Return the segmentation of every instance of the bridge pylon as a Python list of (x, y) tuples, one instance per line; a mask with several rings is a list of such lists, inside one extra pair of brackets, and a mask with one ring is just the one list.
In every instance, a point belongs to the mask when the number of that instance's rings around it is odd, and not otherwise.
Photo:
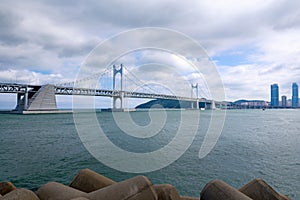
[(192, 101), (191, 104), (191, 108), (194, 109), (199, 109), (199, 105), (198, 94), (198, 83), (194, 84), (191, 84), (191, 97), (192, 99), (194, 95), (194, 91), (195, 89), (196, 97), (197, 101)]
[[(123, 101), (124, 97), (123, 86), (123, 66), (122, 64), (119, 66), (113, 65), (113, 94), (114, 92), (113, 99), (113, 110), (117, 111), (118, 110), (123, 110)], [(121, 88), (117, 89), (116, 82), (116, 81), (121, 81), (119, 82), (120, 87)], [(120, 100), (120, 107), (117, 107), (117, 100)], [(121, 79), (117, 80), (116, 77), (119, 73), (120, 74), (120, 78)]]
[(197, 99), (198, 97), (198, 83), (194, 84), (191, 84), (191, 97), (192, 99), (194, 95), (194, 91), (195, 89), (196, 97)]

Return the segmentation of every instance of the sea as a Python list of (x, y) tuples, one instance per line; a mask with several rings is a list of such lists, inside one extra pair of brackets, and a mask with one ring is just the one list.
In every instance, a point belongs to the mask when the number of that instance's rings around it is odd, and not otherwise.
[[(91, 115), (87, 112), (80, 115), (84, 119), (79, 123), (73, 113), (57, 114), (32, 114), (28, 115), (8, 114), (0, 114), (0, 181), (10, 181), (18, 187), (36, 190), (42, 185), (50, 181), (56, 181), (68, 185), (80, 169), (87, 168), (95, 171), (116, 181), (124, 180), (139, 175), (145, 175), (155, 184), (169, 183), (175, 186), (182, 195), (198, 197), (205, 184), (214, 179), (221, 179), (237, 189), (255, 178), (262, 178), (278, 192), (286, 195), (292, 199), (300, 199), (300, 109), (268, 109), (264, 110), (217, 110), (213, 111), (205, 110), (165, 110), (126, 112), (104, 112), (96, 111)], [(159, 150), (171, 144), (175, 137), (179, 137), (177, 133), (182, 125), (181, 134), (192, 140), (177, 140), (179, 146), (185, 146), (184, 151), (175, 156), (172, 162), (152, 169), (152, 160), (147, 160), (148, 169), (135, 171), (125, 167), (126, 163), (132, 160), (116, 156), (113, 151), (111, 157), (119, 157), (116, 159), (124, 159), (124, 169), (121, 161), (117, 168), (109, 162), (99, 158), (92, 152), (82, 134), (83, 127), (88, 127), (84, 134), (89, 135), (90, 131), (97, 129), (95, 125), (88, 124), (96, 121), (102, 132), (111, 143), (124, 151), (142, 155)], [(199, 151), (206, 137), (211, 126), (219, 126), (222, 134), (217, 137), (212, 149), (203, 157), (199, 156)], [(215, 116), (223, 116), (225, 120), (224, 124), (212, 124), (211, 122)], [(172, 156), (174, 146), (166, 150), (172, 151), (161, 155), (162, 159)], [(102, 141), (98, 141), (104, 148), (108, 148)], [(122, 118), (131, 119), (126, 121), (122, 121)], [(141, 165), (146, 161), (140, 160)], [(96, 142), (100, 138), (94, 138)]]

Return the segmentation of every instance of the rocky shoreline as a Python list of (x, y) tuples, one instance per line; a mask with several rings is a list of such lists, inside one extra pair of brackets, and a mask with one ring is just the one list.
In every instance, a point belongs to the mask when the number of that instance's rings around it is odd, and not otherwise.
[(226, 183), (220, 180), (214, 180), (206, 184), (200, 193), (200, 197), (189, 197), (181, 196), (176, 188), (169, 184), (165, 184), (153, 185), (147, 177), (143, 176), (137, 176), (120, 182), (116, 182), (89, 169), (81, 169), (68, 186), (55, 182), (50, 182), (43, 185), (35, 192), (22, 188), (17, 188), (10, 182), (0, 182), (0, 200), (201, 200), (256, 200), (291, 200), (284, 195), (278, 193), (262, 179), (255, 179), (238, 189), (232, 187)]

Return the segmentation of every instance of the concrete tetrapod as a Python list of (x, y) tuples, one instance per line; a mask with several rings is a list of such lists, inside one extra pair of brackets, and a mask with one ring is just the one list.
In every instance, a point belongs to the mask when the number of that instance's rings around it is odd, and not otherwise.
[(36, 194), (29, 190), (21, 188), (22, 189), (16, 189), (8, 193), (0, 198), (2, 200), (39, 200), (39, 199), (36, 195)]
[(56, 182), (50, 182), (42, 186), (38, 189), (36, 193), (40, 199), (41, 200), (68, 200), (79, 197), (87, 197), (87, 193), (85, 193), (81, 191), (75, 189)]
[(4, 195), (16, 189), (16, 187), (10, 182), (0, 182), (0, 195)]
[(196, 198), (184, 196), (180, 196), (180, 195), (177, 189), (173, 186), (169, 184), (160, 184), (158, 185), (154, 185), (154, 188), (157, 194), (158, 198), (158, 200), (199, 200), (199, 198)]
[(86, 193), (64, 185), (59, 183), (53, 182), (48, 183), (44, 185), (36, 192), (40, 200), (68, 200), (73, 199), (79, 197), (84, 197), (90, 200), (108, 199), (111, 200), (156, 200), (157, 196), (151, 182), (150, 183), (149, 179), (143, 176), (139, 176), (114, 184), (90, 193)]
[(93, 192), (88, 194), (88, 198), (92, 200), (104, 199), (115, 200), (157, 200), (157, 196), (155, 190), (152, 185), (152, 184), (148, 178), (144, 176), (136, 176), (136, 177), (123, 181)]
[(158, 198), (158, 200), (181, 200), (179, 193), (175, 187), (169, 184), (161, 184), (157, 185), (154, 185), (154, 188), (157, 194)]
[(289, 200), (289, 198), (276, 192), (271, 186), (267, 184), (264, 180), (258, 178), (251, 181), (245, 185), (240, 188), (239, 191), (251, 198), (257, 200), (266, 200), (264, 199), (273, 200)]
[(198, 198), (192, 197), (182, 196), (181, 195), (181, 200), (201, 200)]
[(70, 187), (74, 188), (87, 193), (92, 192), (105, 187), (116, 183), (116, 182), (91, 170), (89, 169), (81, 169), (78, 174), (75, 176), (70, 185)]
[(203, 189), (200, 194), (200, 199), (203, 200), (251, 200), (251, 198), (250, 198), (236, 189), (232, 187), (226, 183), (220, 180), (212, 180), (214, 181), (210, 181)]

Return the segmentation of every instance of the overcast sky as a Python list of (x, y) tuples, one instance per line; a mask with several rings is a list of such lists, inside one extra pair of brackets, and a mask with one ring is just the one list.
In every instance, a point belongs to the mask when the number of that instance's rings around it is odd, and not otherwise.
[[(300, 83), (300, 1), (285, 0), (246, 0), (242, 1), (234, 0), (220, 1), (204, 0), (170, 1), (172, 0), (134, 1), (113, 0), (107, 1), (101, 0), (71, 1), (51, 0), (47, 1), (19, 0), (1, 0), (0, 10), (0, 82), (34, 83), (39, 84), (71, 81), (75, 79), (81, 65), (92, 50), (101, 42), (123, 31), (136, 28), (149, 27), (158, 27), (170, 29), (180, 32), (192, 38), (203, 47), (216, 66), (224, 85), (227, 100), (248, 99), (258, 99), (269, 100), (270, 84), (278, 82), (280, 89), (280, 95), (287, 95), (290, 99), (292, 82)], [(137, 75), (150, 73), (155, 77), (159, 74), (163, 74), (164, 67), (154, 67)], [(3, 107), (7, 100), (7, 95), (0, 95), (0, 103)], [(138, 74), (141, 69), (133, 70)], [(129, 66), (135, 62), (128, 62)]]

